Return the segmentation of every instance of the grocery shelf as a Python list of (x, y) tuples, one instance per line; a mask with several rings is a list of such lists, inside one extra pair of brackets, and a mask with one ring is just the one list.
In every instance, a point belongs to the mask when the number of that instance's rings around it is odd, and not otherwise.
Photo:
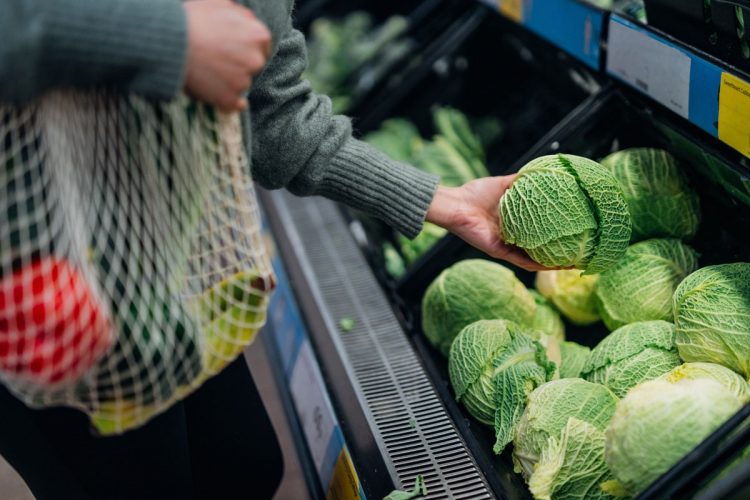
[(606, 65), (607, 74), (627, 84), (646, 95), (681, 117), (688, 120), (712, 136), (718, 138), (744, 155), (750, 158), (750, 76), (661, 32), (615, 14), (609, 20)]
[[(488, 149), (488, 166), (491, 174), (511, 174), (532, 158), (547, 154), (570, 153), (597, 159), (627, 147), (658, 147), (674, 153), (702, 201), (703, 222), (692, 244), (701, 255), (701, 265), (750, 260), (750, 164), (740, 139), (750, 140), (750, 87), (745, 91), (748, 74), (657, 30), (575, 0), (481, 2), (504, 14), (500, 17), (479, 4), (463, 12), (421, 49), (418, 63), (380, 87), (354, 120), (357, 132), (375, 131), (387, 118), (406, 117), (428, 138), (431, 133), (431, 112), (435, 105), (453, 106), (472, 116), (491, 115), (507, 121), (506, 137)], [(392, 231), (358, 213), (319, 199), (299, 199), (280, 193), (261, 194), (279, 248), (280, 266), (288, 277), (284, 302), (298, 305), (298, 326), (278, 328), (299, 333), (282, 337), (279, 350), (290, 353), (283, 366), (293, 366), (298, 344), (305, 341), (339, 437), (335, 448), (349, 451), (362, 496), (380, 498), (394, 487), (410, 488), (417, 473), (425, 476), (431, 498), (493, 498), (526, 499), (531, 497), (521, 477), (514, 473), (509, 450), (498, 456), (493, 453), (494, 432), (478, 423), (454, 400), (444, 357), (430, 345), (421, 330), (421, 299), (427, 287), (441, 271), (463, 258), (487, 258), (455, 237), (447, 236), (411, 266), (400, 279), (392, 279), (385, 270), (381, 244), (395, 241)], [(703, 500), (724, 498), (728, 492), (748, 491), (750, 460), (715, 481), (717, 473), (736, 460), (750, 436), (748, 405), (641, 495), (642, 499), (698, 497)], [(567, 339), (592, 347), (608, 333), (601, 324), (583, 328), (567, 325)], [(325, 491), (332, 480), (330, 467), (318, 470)], [(534, 275), (513, 267), (520, 280), (531, 287)], [(350, 331), (339, 324), (342, 319), (354, 320)], [(308, 445), (314, 448), (315, 436), (307, 436)], [(269, 319), (284, 326), (282, 317)]]
[(601, 66), (601, 42), (605, 24), (606, 12), (582, 1), (574, 0), (547, 0), (543, 2), (536, 2), (532, 0), (478, 0), (483, 4), (497, 10), (505, 16), (523, 26), (584, 63), (593, 69), (599, 70)]
[(531, 0), (479, 0), (574, 57), (641, 92), (681, 117), (691, 122), (712, 136), (718, 138), (744, 155), (750, 158), (750, 72), (711, 55), (686, 41), (682, 41), (664, 32), (616, 13), (608, 13), (579, 0), (550, 0), (546, 2), (535, 2)]
[[(493, 431), (476, 423), (452, 397), (445, 358), (432, 347), (421, 332), (419, 315), (422, 293), (438, 273), (458, 259), (482, 257), (466, 244), (460, 243), (451, 255), (433, 254), (434, 267), (413, 276), (408, 294), (388, 293), (376, 282), (377, 266), (365, 260), (356, 220), (330, 202), (318, 199), (297, 199), (285, 193), (263, 194), (264, 205), (271, 215), (273, 230), (296, 293), (325, 384), (366, 496), (379, 497), (384, 490), (371, 489), (385, 483), (409, 487), (415, 475), (424, 472), (432, 498), (530, 498), (525, 485), (513, 471), (509, 450), (498, 457), (492, 453)], [(750, 230), (750, 210), (742, 199), (727, 195), (724, 184), (747, 173), (732, 160), (734, 152), (716, 140), (713, 144), (700, 143), (702, 154), (696, 157), (691, 146), (701, 139), (700, 131), (632, 92), (609, 88), (567, 116), (527, 153), (528, 158), (562, 151), (597, 158), (622, 148), (641, 146), (661, 147), (670, 150), (683, 162), (686, 172), (703, 199), (705, 220), (693, 244), (702, 255), (702, 264), (750, 259), (750, 248), (741, 244)], [(658, 498), (696, 490), (741, 451), (744, 433), (727, 441), (737, 424), (730, 422), (681, 464), (640, 498)], [(580, 329), (568, 325), (568, 339), (593, 347), (606, 333), (602, 325)], [(343, 317), (354, 319), (355, 328), (345, 333), (338, 325)], [(532, 285), (533, 273), (513, 269), (525, 284)]]

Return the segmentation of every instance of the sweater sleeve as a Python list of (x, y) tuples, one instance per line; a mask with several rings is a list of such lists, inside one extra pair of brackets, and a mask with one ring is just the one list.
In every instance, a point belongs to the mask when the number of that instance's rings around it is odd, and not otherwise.
[(254, 84), (250, 96), (250, 103), (252, 114), (253, 176), (264, 187), (272, 189), (285, 187), (298, 196), (320, 195), (362, 210), (381, 219), (408, 237), (415, 237), (420, 231), (438, 183), (438, 178), (420, 171), (409, 165), (397, 162), (364, 143), (353, 138), (351, 123), (346, 117), (332, 115), (331, 99), (313, 93), (309, 84), (301, 77), (307, 65), (306, 45), (303, 35), (290, 27), (286, 36), (278, 41), (275, 55)]
[(104, 86), (139, 94), (149, 98), (166, 100), (176, 96), (182, 85), (187, 44), (185, 15), (181, 0), (1, 0), (0, 5), (0, 101), (24, 103), (54, 87), (86, 88)]

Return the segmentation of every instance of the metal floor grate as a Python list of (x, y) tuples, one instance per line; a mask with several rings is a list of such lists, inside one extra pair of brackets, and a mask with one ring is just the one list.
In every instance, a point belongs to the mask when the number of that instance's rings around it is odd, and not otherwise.
[[(390, 473), (395, 483), (410, 489), (418, 473), (424, 476), (431, 498), (481, 499), (492, 498), (489, 487), (446, 411), (372, 272), (350, 233), (343, 217), (334, 203), (317, 198), (300, 199), (283, 192), (274, 192), (272, 196), (306, 278), (321, 309), (326, 323), (344, 363)], [(354, 330), (339, 334), (337, 323), (342, 318), (355, 319)]]

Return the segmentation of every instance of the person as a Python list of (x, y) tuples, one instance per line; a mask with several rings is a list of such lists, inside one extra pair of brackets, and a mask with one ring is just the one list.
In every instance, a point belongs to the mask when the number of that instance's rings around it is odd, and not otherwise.
[[(168, 102), (182, 92), (227, 112), (240, 112), (253, 179), (267, 189), (284, 188), (299, 196), (321, 195), (379, 217), (409, 238), (417, 235), (426, 219), (443, 227), (489, 255), (531, 270), (542, 269), (521, 251), (504, 244), (500, 237), (497, 204), (513, 177), (496, 177), (474, 181), (456, 189), (439, 186), (438, 178), (391, 159), (353, 138), (350, 120), (332, 114), (330, 99), (315, 94), (302, 76), (306, 66), (305, 37), (292, 26), (293, 0), (190, 0), (3, 0), (0, 4), (0, 102), (25, 104), (51, 90), (104, 88)], [(3, 388), (0, 394), (3, 427), (0, 431), (0, 453), (17, 469), (38, 499), (177, 498), (271, 498), (280, 480), (283, 465), (277, 439), (244, 360), (239, 359), (193, 394), (141, 428), (113, 438), (95, 438), (89, 433), (86, 416), (70, 409), (30, 410)]]

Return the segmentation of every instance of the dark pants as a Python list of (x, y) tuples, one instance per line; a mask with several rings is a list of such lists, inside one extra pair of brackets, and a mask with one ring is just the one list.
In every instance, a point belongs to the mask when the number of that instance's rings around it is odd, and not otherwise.
[(31, 410), (0, 386), (0, 453), (22, 476), (38, 500), (58, 499), (93, 500), (118, 499), (200, 499), (271, 498), (280, 481), (283, 470), (282, 456), (275, 433), (244, 359), (240, 358), (183, 402), (178, 404), (143, 427), (119, 437), (107, 438), (92, 437), (86, 416), (70, 409)]

